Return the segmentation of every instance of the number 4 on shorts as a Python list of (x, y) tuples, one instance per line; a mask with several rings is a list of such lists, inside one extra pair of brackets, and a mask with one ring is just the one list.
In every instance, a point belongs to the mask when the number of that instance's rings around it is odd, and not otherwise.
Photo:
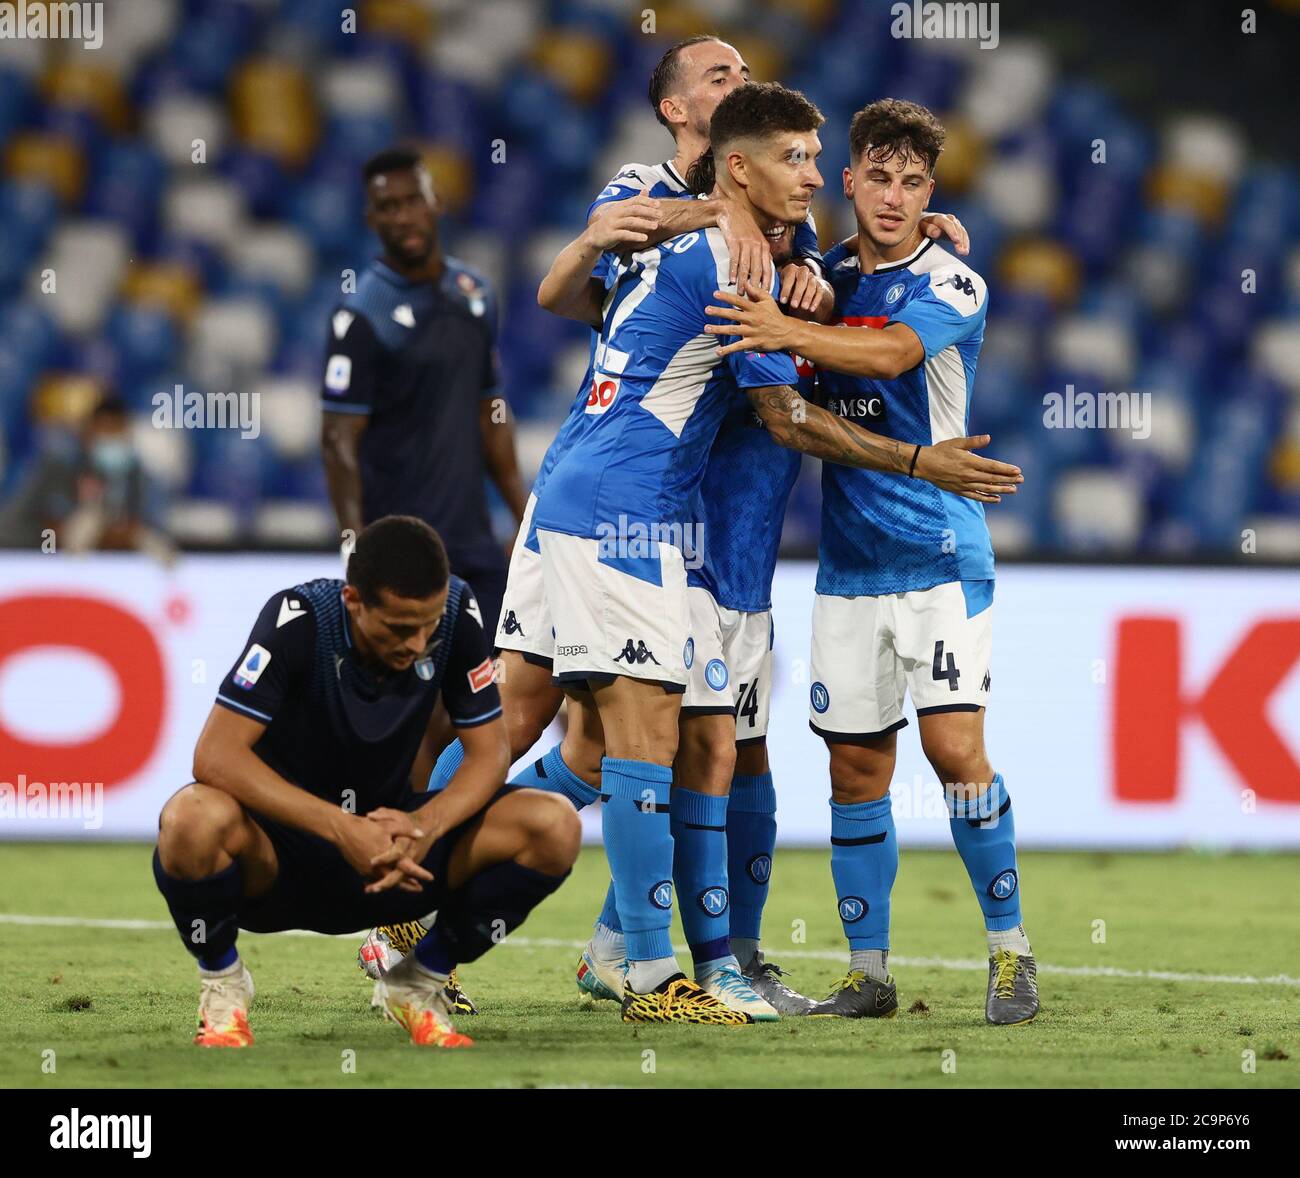
[(758, 710), (757, 690), (759, 681), (757, 677), (751, 683), (742, 683), (739, 688), (738, 721), (743, 717), (748, 717), (750, 728), (755, 727)]
[(955, 664), (955, 657), (950, 651), (946, 657), (946, 668), (944, 664), (944, 642), (940, 640), (935, 643), (932, 673), (932, 679), (937, 680), (948, 680), (950, 691), (957, 692), (960, 674)]

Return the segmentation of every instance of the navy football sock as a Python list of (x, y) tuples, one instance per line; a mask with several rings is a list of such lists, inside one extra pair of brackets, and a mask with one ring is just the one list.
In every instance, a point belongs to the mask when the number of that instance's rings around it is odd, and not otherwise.
[(832, 803), (832, 843), (831, 864), (841, 922), (851, 950), (873, 949), (888, 950), (889, 944), (890, 898), (898, 867), (898, 849), (890, 797), (888, 793), (880, 800), (851, 804)]
[(162, 867), (159, 854), (155, 848), (152, 861), (155, 881), (166, 902), (185, 947), (197, 960), (201, 969), (217, 972), (232, 965), (238, 956), (235, 946), (238, 930), (238, 910), (243, 897), (242, 871), (237, 860), (224, 870), (198, 880), (185, 880), (169, 875)]
[(678, 785), (671, 792), (671, 829), (674, 847), (674, 876), (684, 931), (697, 971), (706, 963), (730, 956), (727, 873), (727, 796), (707, 795)]
[[(429, 945), (429, 957), (449, 967), (476, 960), (512, 931), (521, 925), (532, 910), (559, 887), (569, 873), (559, 876), (548, 875), (507, 860), (484, 869), (455, 891), (439, 911), (432, 930), (439, 935)], [(438, 947), (436, 959), (432, 954), (434, 946)], [(434, 966), (421, 961), (435, 973)]]

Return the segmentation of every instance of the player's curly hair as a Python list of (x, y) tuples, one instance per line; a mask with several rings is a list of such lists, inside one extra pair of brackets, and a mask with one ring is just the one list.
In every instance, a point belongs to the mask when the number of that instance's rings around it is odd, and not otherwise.
[(851, 122), (849, 139), (852, 162), (856, 165), (866, 150), (872, 163), (882, 164), (902, 151), (905, 158), (913, 157), (924, 161), (931, 176), (945, 144), (946, 132), (932, 112), (923, 106), (906, 100), (887, 98), (873, 102), (857, 112)]
[(710, 123), (710, 148), (687, 170), (687, 186), (695, 193), (709, 193), (716, 183), (716, 158), (737, 139), (786, 132), (815, 132), (826, 121), (819, 108), (801, 92), (787, 88), (775, 82), (751, 82), (735, 89), (718, 104)]
[(437, 532), (424, 521), (412, 516), (390, 515), (376, 520), (361, 530), (347, 564), (347, 583), (357, 589), (363, 601), (370, 606), (379, 605), (381, 591), (386, 589), (397, 597), (423, 600), (441, 591), (449, 581), (449, 562), (443, 543)]

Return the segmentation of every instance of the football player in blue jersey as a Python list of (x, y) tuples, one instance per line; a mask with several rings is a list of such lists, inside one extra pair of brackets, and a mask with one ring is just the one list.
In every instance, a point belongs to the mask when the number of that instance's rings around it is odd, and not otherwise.
[[(776, 234), (762, 234), (745, 206), (717, 192), (697, 201), (684, 176), (708, 147), (709, 121), (719, 101), (749, 79), (749, 70), (734, 47), (715, 37), (701, 35), (676, 43), (659, 59), (648, 88), (654, 115), (674, 136), (675, 157), (659, 165), (627, 164), (620, 168), (591, 203), (588, 228), (559, 258), (539, 290), (539, 302), (550, 310), (586, 321), (591, 289), (602, 291), (617, 251), (656, 244), (678, 233), (717, 226), (723, 232), (731, 261), (729, 278), (764, 280)], [(514, 759), (531, 749), (556, 715), (563, 697), (551, 680), (552, 625), (544, 591), (533, 509), (557, 460), (594, 418), (586, 412), (589, 399), (600, 394), (588, 374), (538, 473), (515, 544), (496, 642), (500, 655), (500, 689)], [(593, 705), (576, 689), (570, 691), (565, 738), (515, 780), (565, 793), (579, 808), (597, 797), (604, 737)], [(764, 862), (770, 863), (774, 800), (764, 749), (753, 744), (740, 752), (741, 792), (749, 799), (728, 812), (732, 855), (762, 875)], [(618, 930), (611, 883), (603, 915), (578, 966), (578, 987), (591, 996), (619, 999), (626, 960), (622, 933)], [(786, 233), (785, 250), (792, 257), (781, 273), (781, 299), (789, 309), (809, 311), (831, 295), (822, 275), (815, 228), (810, 217), (794, 227), (793, 247)], [(684, 776), (725, 795), (730, 778), (723, 764), (735, 751), (718, 748), (718, 720), (706, 715), (683, 745)], [(805, 1005), (795, 996), (785, 1003), (775, 967), (763, 963), (754, 945), (767, 882), (748, 873), (750, 898), (738, 911), (755, 935), (742, 938), (742, 963), (777, 1007), (795, 1011)], [(419, 923), (376, 930), (361, 947), (362, 968), (376, 977), (423, 933)], [(926, 234), (949, 236), (960, 253), (968, 249), (965, 231), (954, 216), (929, 213), (923, 222)], [(445, 782), (459, 763), (460, 747), (455, 742), (444, 751), (431, 780), (431, 789)], [(567, 286), (556, 280), (573, 250), (596, 258), (589, 273), (573, 272)], [(746, 988), (719, 974), (719, 983), (744, 1002)]]
[[(827, 459), (877, 470), (909, 473), (903, 447), (808, 404), (790, 386), (797, 377), (790, 357), (746, 355), (723, 364), (704, 329), (714, 282), (726, 287), (730, 261), (721, 231), (707, 228), (620, 258), (603, 301), (593, 296), (588, 321), (602, 326), (586, 414), (595, 419), (570, 445), (551, 471), (533, 514), (555, 639), (553, 671), (558, 682), (591, 692), (599, 715), (606, 750), (601, 775), (605, 838), (629, 963), (622, 1008), (626, 1021), (749, 1022), (751, 1015), (728, 1008), (679, 973), (668, 938), (672, 898), (673, 839), (669, 829), (669, 794), (690, 633), (682, 536), (695, 524), (692, 513), (708, 453), (723, 415), (742, 389), (778, 443)], [(745, 203), (764, 232), (803, 220), (821, 179), (816, 167), (821, 115), (803, 96), (773, 84), (751, 84), (735, 90), (715, 110), (709, 134), (717, 168), (717, 193)], [(972, 439), (959, 439), (915, 453), (914, 474), (961, 494), (993, 494), (1014, 484), (1015, 469), (971, 454)], [(563, 251), (561, 283), (585, 279), (599, 254), (592, 247)], [(690, 825), (708, 827), (708, 814), (688, 808)], [(712, 843), (725, 875), (725, 839)]]
[[(421, 1046), (465, 1047), (473, 1042), (453, 1027), (447, 987), (454, 966), (480, 957), (564, 881), (577, 854), (581, 830), (573, 808), (552, 793), (503, 787), (509, 749), (481, 612), (466, 582), (449, 573), (447, 553), (435, 531), (415, 517), (387, 516), (363, 528), (349, 559), (346, 582), (322, 578), (275, 594), (261, 611), (244, 653), (226, 677), (195, 749), (194, 780), (171, 797), (161, 811), (154, 877), (202, 980), (197, 1045), (242, 1048), (254, 1042), (248, 1019), (254, 984), (236, 948), (237, 932), (305, 929), (331, 934), (413, 919), (436, 908), (437, 921), (378, 985), (378, 1005)], [(462, 737), (464, 761), (448, 787), (436, 795), (413, 791), (412, 767), (440, 699)]]
[[(811, 725), (829, 744), (832, 788), (832, 866), (841, 917), (851, 950), (849, 973), (814, 1013), (855, 1017), (891, 1016), (897, 1009), (896, 987), (888, 969), (890, 895), (899, 860), (889, 795), (905, 694), (912, 695), (925, 754), (946, 792), (953, 838), (982, 909), (990, 954), (985, 1019), (999, 1025), (1026, 1023), (1038, 1012), (1036, 966), (1022, 922), (1012, 803), (1001, 774), (993, 771), (984, 743), (984, 715), (990, 688), (993, 551), (980, 500), (998, 502), (998, 494), (960, 498), (936, 486), (828, 465), (823, 474), (824, 503), (813, 631)], [(785, 317), (766, 293), (751, 289), (747, 300), (723, 293), (714, 312), (729, 322), (708, 332), (739, 337), (719, 353), (791, 349), (824, 369), (829, 408), (849, 420), (874, 399), (884, 400), (887, 429), (913, 452), (965, 433), (988, 303), (984, 279), (919, 232), (918, 221), (931, 195), (945, 131), (928, 109), (888, 98), (858, 111), (850, 130), (851, 165), (843, 174), (844, 194), (854, 205), (858, 228), (855, 251), (839, 246), (827, 256), (835, 298), (833, 327)]]

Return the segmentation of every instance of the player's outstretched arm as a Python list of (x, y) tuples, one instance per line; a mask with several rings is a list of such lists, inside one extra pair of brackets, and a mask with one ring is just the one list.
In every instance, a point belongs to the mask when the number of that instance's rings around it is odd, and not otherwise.
[(989, 435), (950, 439), (933, 446), (917, 445), (876, 434), (806, 401), (790, 386), (769, 386), (747, 389), (752, 404), (777, 443), (806, 454), (843, 465), (916, 477), (960, 496), (986, 502), (999, 502), (1001, 494), (1014, 493), (1023, 477), (1018, 467), (976, 455), (972, 451), (990, 443)]
[(706, 333), (737, 338), (718, 350), (721, 357), (740, 351), (790, 351), (824, 369), (873, 379), (892, 380), (924, 361), (924, 348), (914, 329), (896, 322), (883, 329), (830, 327), (783, 314), (770, 293), (748, 285), (744, 297), (716, 290), (713, 297), (721, 304), (705, 308), (708, 315), (730, 321), (724, 324), (707, 324)]

